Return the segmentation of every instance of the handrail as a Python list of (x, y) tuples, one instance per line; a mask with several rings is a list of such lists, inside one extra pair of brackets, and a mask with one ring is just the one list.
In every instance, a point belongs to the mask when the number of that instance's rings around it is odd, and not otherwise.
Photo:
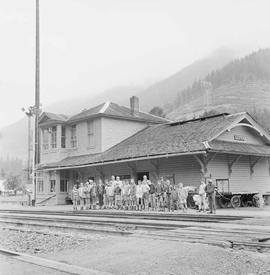
[(45, 202), (50, 199), (57, 196), (55, 195), (57, 194), (55, 194), (51, 196), (46, 198), (43, 200), (39, 202), (36, 203), (39, 204), (40, 204)]

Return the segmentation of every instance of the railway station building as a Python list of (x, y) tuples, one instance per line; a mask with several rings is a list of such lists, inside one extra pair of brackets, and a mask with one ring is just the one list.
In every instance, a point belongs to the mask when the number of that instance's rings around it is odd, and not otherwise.
[(40, 119), (40, 141), (41, 147), (37, 189), (37, 203), (50, 204), (65, 204), (73, 186), (78, 181), (83, 181), (91, 178), (95, 180), (102, 179), (110, 179), (111, 175), (120, 176), (121, 179), (140, 178), (146, 174), (154, 184), (159, 177), (169, 178), (173, 184), (181, 182), (186, 186), (198, 187), (201, 180), (210, 177), (215, 181), (219, 192), (231, 194), (254, 194), (259, 193), (269, 199), (270, 193), (270, 136), (248, 113), (222, 114), (190, 120), (174, 122), (139, 111), (139, 98), (132, 96), (129, 108), (109, 102), (97, 106), (70, 117), (44, 112)]

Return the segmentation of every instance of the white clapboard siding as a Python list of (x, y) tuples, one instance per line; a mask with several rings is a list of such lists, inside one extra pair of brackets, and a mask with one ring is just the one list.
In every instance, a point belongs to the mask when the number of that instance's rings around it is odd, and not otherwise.
[[(242, 156), (238, 161), (233, 164), (232, 168), (232, 172), (229, 177), (228, 164), (228, 157), (224, 154), (221, 155), (217, 155), (208, 165), (208, 170), (214, 180), (219, 179), (224, 179), (229, 178), (230, 184), (230, 191), (233, 193), (245, 193), (247, 192), (254, 193), (258, 192), (265, 193), (270, 191), (270, 180), (268, 160), (265, 158), (262, 159), (255, 165), (253, 174), (251, 174), (250, 169), (250, 162), (248, 156)], [(237, 156), (229, 156), (229, 161), (230, 161)]]
[(195, 186), (199, 186), (201, 177), (199, 164), (196, 161), (193, 156), (181, 156), (183, 157), (179, 157), (165, 158), (160, 160), (160, 176), (169, 176), (174, 174), (175, 176), (175, 182), (177, 183), (181, 182), (186, 186), (191, 186), (189, 185)]

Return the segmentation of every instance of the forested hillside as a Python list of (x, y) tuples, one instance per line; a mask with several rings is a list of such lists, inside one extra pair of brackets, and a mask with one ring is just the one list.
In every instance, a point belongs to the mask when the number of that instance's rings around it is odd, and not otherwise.
[(266, 114), (270, 114), (270, 49), (264, 49), (253, 53), (243, 58), (237, 59), (228, 64), (221, 69), (215, 70), (208, 74), (204, 79), (196, 81), (189, 87), (178, 92), (174, 105), (168, 115), (171, 118), (178, 119), (186, 113), (196, 112), (203, 109), (208, 111), (225, 112), (248, 111), (260, 121), (264, 123), (266, 127), (270, 129), (270, 124), (266, 118)]

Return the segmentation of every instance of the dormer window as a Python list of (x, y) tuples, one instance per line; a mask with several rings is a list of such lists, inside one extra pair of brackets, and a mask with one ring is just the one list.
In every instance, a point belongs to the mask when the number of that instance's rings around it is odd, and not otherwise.
[(51, 148), (53, 149), (57, 148), (57, 127), (55, 126), (54, 125), (51, 129)]
[(93, 121), (89, 121), (87, 122), (88, 138), (88, 145), (89, 147), (93, 147), (95, 145), (94, 138), (94, 123)]
[(44, 128), (42, 132), (43, 134), (43, 148), (44, 150), (48, 150), (49, 148), (49, 130), (47, 127), (45, 130)]
[(73, 148), (77, 147), (77, 136), (76, 125), (72, 125), (71, 128), (71, 147)]

